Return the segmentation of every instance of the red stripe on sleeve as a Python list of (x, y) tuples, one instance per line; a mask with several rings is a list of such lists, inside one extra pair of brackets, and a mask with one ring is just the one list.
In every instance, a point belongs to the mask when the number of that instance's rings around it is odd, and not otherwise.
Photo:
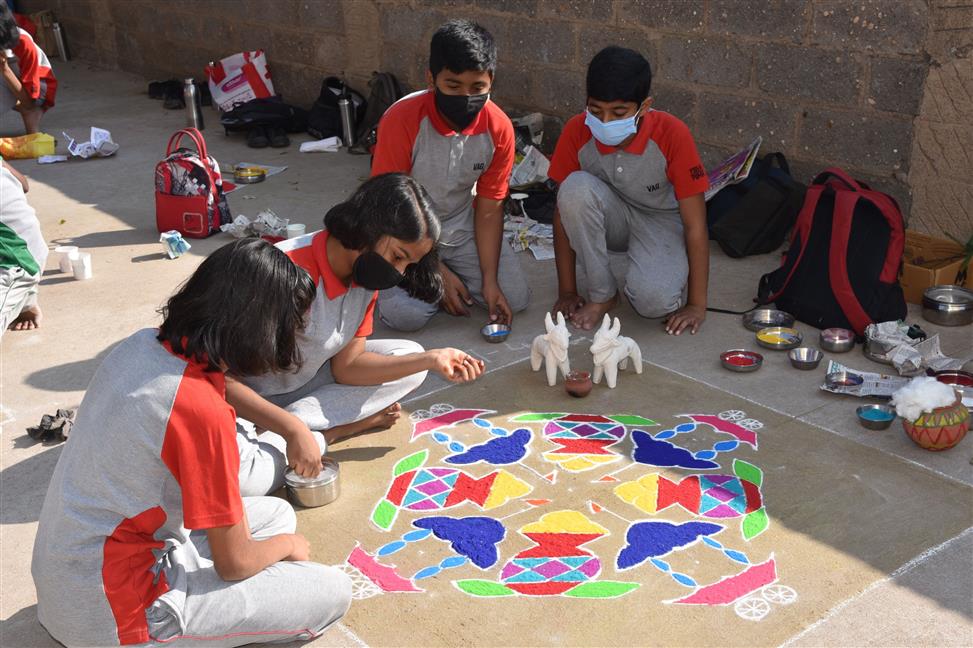
[(423, 115), (423, 95), (401, 100), (390, 106), (379, 122), (376, 146), (373, 152), (371, 176), (394, 172), (411, 173), (413, 161), (413, 152), (415, 142)]
[(367, 337), (372, 334), (374, 326), (374, 312), (378, 293), (376, 292), (373, 296), (366, 310), (361, 324), (356, 332), (356, 337)]
[(565, 126), (559, 138), (552, 157), (548, 175), (551, 179), (560, 184), (572, 173), (581, 169), (578, 154), (581, 148), (591, 137), (590, 131), (584, 124), (584, 113), (571, 118)]
[(484, 111), (489, 111), (487, 115), (488, 119), (487, 127), (494, 144), (493, 156), (489, 166), (479, 177), (476, 184), (476, 194), (487, 199), (498, 200), (505, 199), (509, 189), (509, 180), (515, 155), (514, 131), (511, 121), (498, 106), (491, 101), (486, 104)]
[(234, 525), (242, 519), (243, 508), (239, 485), (239, 452), (236, 440), (235, 411), (225, 402), (225, 378), (221, 372), (205, 371), (202, 365), (190, 362), (187, 366), (179, 386), (168, 421), (162, 448), (161, 458), (174, 476), (182, 491), (183, 525), (190, 529), (204, 529)]

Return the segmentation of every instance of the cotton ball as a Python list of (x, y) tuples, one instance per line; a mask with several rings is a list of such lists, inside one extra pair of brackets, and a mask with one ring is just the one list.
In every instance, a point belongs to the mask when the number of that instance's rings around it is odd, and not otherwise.
[(928, 413), (939, 407), (948, 406), (955, 402), (956, 396), (953, 388), (930, 377), (921, 376), (913, 379), (903, 387), (895, 392), (890, 402), (895, 408), (899, 416), (911, 422), (916, 420), (924, 413)]

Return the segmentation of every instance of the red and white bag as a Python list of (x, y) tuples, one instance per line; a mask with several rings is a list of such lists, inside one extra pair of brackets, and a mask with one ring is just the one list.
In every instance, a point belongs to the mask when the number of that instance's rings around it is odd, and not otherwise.
[[(174, 132), (168, 143), (165, 156), (155, 167), (155, 194), (157, 227), (159, 232), (175, 230), (187, 237), (204, 238), (220, 230), (220, 226), (232, 221), (223, 186), (218, 162), (208, 155), (202, 134), (197, 129), (189, 128)], [(191, 140), (196, 150), (179, 146), (184, 136)]]
[(205, 71), (213, 101), (222, 112), (228, 112), (236, 106), (258, 98), (267, 98), (275, 94), (265, 55), (261, 49), (232, 55), (213, 65), (206, 66)]

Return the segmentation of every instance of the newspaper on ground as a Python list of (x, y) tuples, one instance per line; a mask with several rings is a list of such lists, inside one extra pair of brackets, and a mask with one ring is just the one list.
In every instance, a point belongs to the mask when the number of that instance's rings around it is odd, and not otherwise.
[(111, 139), (111, 133), (107, 130), (95, 127), (91, 127), (89, 141), (79, 143), (67, 133), (62, 131), (62, 135), (66, 138), (68, 151), (75, 157), (80, 157), (84, 159), (95, 157), (107, 157), (112, 155), (121, 147)]
[(515, 251), (530, 250), (536, 260), (554, 259), (553, 236), (553, 225), (540, 223), (524, 215), (508, 215), (504, 224), (505, 236)]
[(709, 186), (704, 195), (704, 199), (708, 201), (717, 193), (726, 186), (740, 182), (747, 178), (762, 142), (762, 137), (758, 136), (752, 141), (750, 145), (722, 161), (707, 172), (709, 180)]
[(871, 359), (880, 362), (885, 362), (894, 366), (900, 375), (915, 375), (930, 369), (937, 371), (952, 369), (960, 369), (968, 358), (959, 359), (946, 356), (941, 350), (940, 338), (938, 333), (924, 339), (914, 339), (908, 336), (909, 325), (901, 321), (889, 321), (869, 325), (866, 329), (866, 337)]
[(533, 146), (528, 146), (522, 160), (514, 166), (509, 183), (511, 187), (516, 187), (529, 184), (535, 182), (544, 182), (548, 177), (550, 162), (546, 156)]
[(280, 218), (272, 210), (266, 210), (258, 213), (256, 219), (252, 220), (242, 214), (237, 215), (232, 222), (221, 226), (221, 231), (228, 233), (237, 238), (241, 238), (249, 236), (265, 236), (286, 237), (288, 219)]
[(851, 385), (831, 386), (826, 381), (820, 386), (821, 390), (833, 393), (850, 395), (860, 397), (874, 396), (878, 397), (889, 398), (900, 388), (909, 382), (910, 378), (856, 370), (830, 359), (827, 368), (826, 375), (845, 372), (862, 377), (863, 381), (860, 385)]

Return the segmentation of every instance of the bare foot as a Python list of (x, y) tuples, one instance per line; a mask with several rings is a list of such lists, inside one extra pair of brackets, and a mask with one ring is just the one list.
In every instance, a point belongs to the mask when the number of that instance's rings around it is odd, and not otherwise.
[(401, 416), (401, 407), (400, 403), (394, 403), (385, 409), (373, 415), (352, 423), (331, 428), (324, 432), (325, 440), (329, 445), (336, 442), (364, 432), (384, 430), (393, 426)]
[(605, 302), (593, 302), (589, 301), (579, 308), (571, 315), (570, 320), (573, 325), (584, 330), (591, 330), (601, 323), (604, 315), (617, 305), (618, 301), (617, 292), (611, 299)]
[(8, 329), (18, 331), (31, 330), (39, 328), (42, 317), (41, 309), (35, 305), (22, 310), (19, 316), (11, 322)]

